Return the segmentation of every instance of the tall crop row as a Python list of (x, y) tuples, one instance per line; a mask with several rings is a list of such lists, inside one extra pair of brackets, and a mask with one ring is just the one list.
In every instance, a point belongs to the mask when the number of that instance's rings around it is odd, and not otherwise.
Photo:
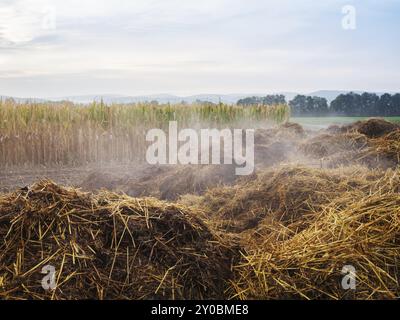
[(51, 103), (32, 103), (18, 104), (11, 100), (0, 101), (0, 167), (25, 166), (79, 165), (96, 162), (108, 162), (113, 161), (122, 162), (139, 161), (144, 158), (144, 154), (147, 146), (145, 139), (146, 132), (150, 129), (155, 128), (167, 129), (169, 121), (177, 121), (180, 128), (195, 128), (232, 127), (239, 128), (257, 123), (273, 122), (280, 123), (288, 119), (289, 113), (288, 107), (284, 105), (243, 107), (223, 104), (159, 105), (145, 103), (141, 104), (119, 105), (120, 104), (107, 105), (101, 102), (94, 102), (88, 105), (77, 105), (69, 102)]

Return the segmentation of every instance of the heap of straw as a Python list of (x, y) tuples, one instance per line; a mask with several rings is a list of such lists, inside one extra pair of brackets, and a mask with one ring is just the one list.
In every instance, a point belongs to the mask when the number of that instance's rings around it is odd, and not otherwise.
[(389, 163), (393, 166), (400, 165), (400, 130), (397, 130), (376, 139), (372, 139), (371, 143), (371, 147), (366, 150), (361, 154), (365, 157), (373, 158), (379, 163), (380, 161), (384, 162)]
[(340, 129), (330, 133), (323, 133), (307, 139), (298, 146), (299, 151), (308, 158), (321, 160), (324, 165), (328, 168), (358, 164), (364, 165), (370, 168), (381, 168), (385, 169), (392, 168), (396, 168), (400, 162), (400, 130), (398, 125), (379, 119), (372, 119), (362, 122), (358, 122), (352, 125), (344, 127)]
[(370, 138), (375, 138), (380, 137), (396, 130), (400, 129), (400, 125), (395, 123), (390, 122), (380, 118), (373, 118), (363, 121), (358, 121), (349, 125), (344, 126), (338, 130), (344, 132), (357, 132), (365, 135)]
[[(270, 234), (260, 243), (248, 243), (249, 249), (243, 263), (236, 267), (237, 279), (232, 282), (232, 297), (244, 299), (362, 299), (394, 299), (400, 297), (399, 259), (400, 255), (400, 196), (398, 191), (383, 190), (363, 196), (356, 195), (352, 192), (348, 192), (317, 211), (313, 211), (314, 221), (302, 231), (295, 231), (287, 236), (287, 225), (276, 228), (270, 228)], [(355, 279), (353, 290), (342, 285), (344, 277), (349, 274), (349, 270), (354, 271)], [(281, 237), (282, 232), (285, 236)]]
[[(153, 198), (137, 199), (105, 192), (95, 196), (72, 189), (60, 187), (49, 181), (43, 181), (28, 188), (0, 196), (0, 234), (2, 240), (0, 244), (0, 298), (5, 299), (160, 299), (187, 299), (220, 298), (226, 288), (227, 281), (231, 276), (231, 266), (232, 248), (222, 242), (194, 213), (190, 213), (182, 206), (163, 202)], [(56, 290), (44, 290), (40, 282), (45, 275), (41, 273), (43, 266), (54, 266), (56, 273)]]
[(319, 209), (323, 205), (347, 191), (356, 190), (367, 193), (376, 188), (375, 181), (381, 176), (382, 172), (369, 170), (363, 167), (356, 166), (345, 168), (325, 170), (308, 168), (303, 166), (283, 166), (279, 168), (274, 168), (265, 170), (259, 173), (256, 179), (249, 178), (233, 186), (210, 189), (198, 203), (198, 207), (203, 208), (213, 216), (214, 223), (218, 222), (222, 229), (234, 232), (239, 232), (256, 227), (267, 218), (268, 221), (275, 220), (281, 221), (287, 224), (296, 220), (302, 220), (302, 225), (306, 224), (305, 215), (311, 211)]
[(368, 143), (363, 147), (358, 149), (352, 148), (354, 149), (343, 150), (326, 158), (328, 167), (346, 166), (354, 164), (361, 164), (373, 169), (374, 168), (379, 168), (383, 169), (396, 168), (400, 163), (400, 130), (397, 130), (383, 136), (376, 138), (368, 139)]
[(347, 153), (353, 151), (358, 151), (363, 149), (368, 146), (368, 139), (365, 135), (355, 132), (350, 133), (336, 134), (321, 134), (311, 138), (307, 140), (299, 146), (299, 150), (309, 157), (320, 158), (324, 158), (339, 153)]

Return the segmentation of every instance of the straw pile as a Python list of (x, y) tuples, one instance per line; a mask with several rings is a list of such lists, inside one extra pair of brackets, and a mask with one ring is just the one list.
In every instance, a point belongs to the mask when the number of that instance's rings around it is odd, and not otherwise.
[[(356, 190), (344, 193), (318, 210), (311, 210), (310, 215), (314, 219), (306, 228), (298, 231), (296, 226), (270, 226), (268, 235), (261, 241), (248, 242), (248, 250), (244, 261), (236, 267), (237, 279), (232, 284), (232, 297), (244, 299), (280, 299), (284, 298), (295, 299), (392, 299), (400, 297), (400, 274), (398, 269), (400, 252), (400, 197), (398, 184), (399, 172), (391, 172), (375, 183), (386, 187), (366, 195)], [(354, 267), (356, 275), (356, 290), (346, 290), (342, 287), (343, 267), (349, 265)], [(391, 182), (394, 177), (396, 183)]]
[(378, 138), (371, 140), (371, 147), (366, 150), (362, 153), (361, 159), (365, 157), (375, 160), (378, 164), (379, 162), (388, 163), (395, 166), (400, 164), (400, 129)]
[(286, 135), (297, 137), (305, 137), (306, 134), (302, 126), (299, 124), (298, 123), (286, 122), (280, 126), (277, 133), (279, 137), (280, 136), (282, 135), (284, 136), (288, 136)]
[[(254, 181), (242, 181), (236, 186), (210, 190), (205, 196), (194, 201), (194, 205), (204, 208), (208, 211), (212, 221), (221, 230), (226, 233), (233, 232), (242, 247), (242, 260), (234, 267), (235, 277), (228, 292), (230, 298), (250, 299), (391, 299), (400, 297), (400, 274), (398, 268), (400, 253), (400, 170), (371, 170), (365, 167), (356, 166), (345, 168), (325, 170), (302, 167), (283, 166), (261, 172)], [(342, 268), (349, 265), (356, 269), (356, 290), (345, 290), (342, 286)]]
[(359, 133), (363, 134), (370, 138), (375, 138), (380, 137), (396, 130), (400, 129), (400, 125), (378, 118), (374, 118), (364, 121), (358, 121), (352, 124), (343, 127), (339, 130), (343, 132), (355, 131)]
[(338, 153), (346, 153), (354, 151), (356, 152), (362, 150), (368, 146), (368, 139), (365, 135), (355, 132), (350, 133), (336, 134), (321, 134), (306, 141), (300, 145), (299, 150), (309, 157), (319, 158), (323, 158), (331, 156)]
[[(33, 299), (184, 299), (221, 298), (231, 275), (230, 267), (233, 249), (223, 243), (209, 227), (193, 213), (188, 212), (185, 207), (160, 201), (152, 198), (137, 199), (105, 192), (95, 196), (72, 189), (60, 187), (49, 181), (43, 181), (28, 188), (0, 196), (0, 234), (2, 240), (0, 244), (0, 299)], [(55, 266), (57, 288), (53, 291), (45, 291), (40, 284), (44, 275), (40, 272), (45, 265)]]
[(259, 173), (256, 179), (246, 179), (232, 187), (217, 188), (210, 190), (199, 201), (197, 206), (206, 210), (213, 216), (214, 222), (218, 222), (221, 228), (233, 232), (239, 232), (256, 227), (266, 219), (270, 222), (276, 220), (288, 224), (300, 219), (303, 227), (306, 223), (306, 214), (319, 208), (344, 192), (351, 190), (356, 190), (367, 193), (372, 189), (377, 187), (375, 182), (382, 174), (381, 172), (369, 170), (365, 168), (355, 166), (347, 168), (326, 170), (309, 168), (302, 166), (284, 166), (279, 168), (269, 169)]
[(400, 162), (400, 130), (398, 125), (379, 119), (370, 119), (370, 120), (356, 123), (352, 125), (342, 127), (336, 130), (328, 129), (327, 133), (323, 133), (311, 138), (307, 139), (299, 145), (298, 150), (306, 157), (313, 159), (319, 159), (322, 165), (329, 168), (333, 168), (341, 166), (350, 166), (356, 164), (366, 165), (370, 168), (383, 168), (381, 169), (396, 168)]
[(379, 168), (383, 169), (396, 168), (400, 163), (400, 130), (397, 130), (378, 138), (368, 139), (368, 143), (364, 147), (357, 149), (351, 149), (332, 154), (331, 156), (325, 158), (326, 162), (325, 163), (327, 167), (347, 166), (354, 164), (361, 164), (373, 169), (374, 168)]

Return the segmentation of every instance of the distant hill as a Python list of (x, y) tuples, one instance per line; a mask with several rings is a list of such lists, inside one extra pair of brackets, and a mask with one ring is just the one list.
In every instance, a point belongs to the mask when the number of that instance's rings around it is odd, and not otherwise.
[[(180, 96), (168, 94), (143, 95), (139, 96), (134, 96), (110, 94), (81, 95), (75, 96), (70, 96), (51, 98), (25, 98), (11, 97), (18, 102), (22, 102), (32, 101), (36, 102), (53, 101), (70, 101), (76, 103), (89, 103), (95, 101), (100, 101), (102, 98), (105, 103), (132, 103), (156, 101), (160, 103), (179, 103), (183, 101), (187, 103), (192, 103), (199, 100), (216, 103), (221, 102), (229, 104), (234, 104), (240, 99), (255, 96), (265, 96), (269, 94), (284, 94), (287, 102), (291, 100), (299, 93), (293, 92), (266, 92), (264, 93), (234, 94), (202, 94), (186, 96)], [(351, 90), (346, 91), (342, 90), (320, 90), (315, 92), (305, 93), (301, 94), (321, 97), (327, 99), (328, 103), (335, 99), (338, 95), (350, 92)], [(7, 96), (0, 96), (3, 99), (11, 98)], [(356, 93), (363, 93), (363, 91), (352, 91)], [(375, 92), (379, 95), (383, 94), (383, 92)]]
[[(56, 100), (67, 100), (79, 103), (86, 103), (94, 101), (100, 101), (102, 97), (105, 103), (128, 103), (157, 101), (160, 103), (179, 103), (183, 101), (188, 103), (192, 103), (198, 100), (203, 101), (207, 101), (215, 103), (221, 102), (230, 104), (234, 104), (240, 99), (255, 96), (265, 96), (269, 94), (282, 94), (286, 97), (286, 101), (290, 101), (299, 93), (293, 92), (267, 92), (265, 93), (233, 94), (203, 94), (187, 96), (179, 96), (166, 94), (135, 96), (109, 95), (96, 95), (74, 96), (59, 98)], [(322, 97), (327, 99), (328, 103), (335, 99), (338, 95), (347, 93), (353, 90), (343, 91), (345, 90), (321, 90), (308, 93), (301, 93), (305, 95)], [(352, 91), (356, 93), (362, 93), (365, 91)], [(383, 94), (383, 92), (375, 92), (379, 95)]]
[[(160, 103), (179, 103), (183, 101), (187, 103), (192, 103), (198, 101), (206, 101), (216, 103), (222, 102), (223, 103), (234, 104), (239, 100), (251, 96), (263, 96), (267, 94), (255, 93), (251, 94), (202, 94), (186, 96), (181, 96), (166, 94), (147, 95), (139, 96), (128, 96), (107, 94), (101, 95), (93, 95), (71, 96), (53, 98), (49, 98), (46, 100), (57, 101), (65, 100), (77, 103), (88, 103), (94, 101), (100, 101), (102, 98), (105, 103), (132, 103), (156, 101)], [(298, 93), (288, 92), (282, 92), (286, 97), (287, 100), (291, 100)]]
[(192, 103), (198, 100), (211, 102), (216, 103), (220, 101), (226, 103), (235, 103), (243, 97), (248, 95), (240, 95), (236, 94), (228, 95), (208, 94), (204, 94), (188, 96), (179, 96), (167, 94), (158, 94), (154, 95), (133, 96), (111, 95), (95, 95), (73, 96), (54, 98), (48, 100), (66, 100), (78, 103), (86, 103), (94, 101), (100, 101), (102, 98), (105, 103), (132, 103), (145, 102), (156, 101), (160, 103), (179, 103), (183, 101), (187, 103)]
[(0, 100), (3, 100), (12, 99), (18, 103), (35, 102), (45, 102), (46, 100), (47, 99), (35, 98), (25, 98), (15, 97), (0, 95)]

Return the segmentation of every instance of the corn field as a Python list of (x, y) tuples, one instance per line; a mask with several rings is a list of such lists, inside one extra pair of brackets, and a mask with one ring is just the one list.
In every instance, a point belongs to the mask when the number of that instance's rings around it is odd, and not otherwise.
[(169, 121), (177, 121), (180, 127), (208, 128), (215, 127), (230, 127), (241, 128), (245, 124), (272, 122), (279, 123), (286, 121), (289, 116), (289, 109), (286, 105), (245, 107), (222, 104), (217, 105), (207, 104), (177, 105), (132, 104), (128, 105), (107, 105), (101, 102), (94, 102), (88, 105), (77, 105), (69, 102), (51, 103), (34, 103), (18, 104), (11, 100), (0, 101), (0, 167), (25, 166), (58, 166), (62, 165), (71, 166), (115, 161), (120, 163), (144, 160), (144, 156), (147, 145), (145, 139), (146, 132), (150, 129), (155, 128), (166, 129)]

